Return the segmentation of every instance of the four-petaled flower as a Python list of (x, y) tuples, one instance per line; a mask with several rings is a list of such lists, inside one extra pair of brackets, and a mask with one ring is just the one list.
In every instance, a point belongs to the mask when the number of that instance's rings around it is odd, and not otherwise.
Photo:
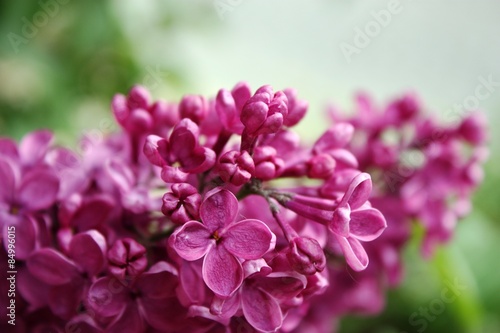
[(241, 260), (259, 259), (266, 253), (274, 248), (276, 237), (271, 231), (268, 226), (261, 221), (252, 219), (246, 219), (235, 223), (238, 210), (238, 202), (235, 196), (228, 190), (217, 188), (206, 194), (205, 199), (201, 205), (200, 210), (201, 223), (197, 221), (189, 221), (173, 233), (169, 240), (170, 244), (181, 257), (188, 261), (192, 261), (204, 258), (202, 270), (203, 279), (208, 287), (215, 293), (222, 297), (228, 297), (241, 285), (244, 275)]

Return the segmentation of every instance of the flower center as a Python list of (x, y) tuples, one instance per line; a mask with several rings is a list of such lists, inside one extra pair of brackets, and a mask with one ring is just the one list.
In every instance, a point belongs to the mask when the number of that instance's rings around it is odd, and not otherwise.
[(217, 241), (215, 242), (219, 242), (221, 238), (221, 235), (220, 237), (219, 233), (217, 229), (213, 234), (212, 237)]
[(20, 207), (14, 204), (14, 205), (11, 206), (9, 212), (12, 215), (18, 215), (20, 211)]

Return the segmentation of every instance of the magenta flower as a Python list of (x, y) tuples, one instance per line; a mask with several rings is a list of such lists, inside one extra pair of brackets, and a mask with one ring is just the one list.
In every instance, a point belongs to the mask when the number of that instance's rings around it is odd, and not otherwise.
[(199, 218), (199, 209), (201, 202), (201, 197), (196, 188), (189, 184), (185, 183), (177, 183), (171, 185), (171, 192), (164, 193), (163, 200), (162, 211), (164, 215), (170, 218), (173, 223), (181, 224), (190, 220), (195, 220)]
[(241, 121), (240, 117), (243, 106), (251, 96), (251, 90), (247, 83), (243, 82), (239, 82), (231, 91), (224, 89), (219, 90), (215, 102), (215, 109), (224, 129), (232, 133), (241, 134), (243, 131), (244, 126)]
[(132, 283), (123, 284), (113, 277), (107, 276), (97, 279), (88, 290), (88, 304), (93, 311), (107, 323), (106, 332), (120, 333), (125, 332), (135, 332), (140, 333), (146, 331), (147, 324), (159, 331), (170, 331), (176, 329), (174, 317), (179, 313), (180, 306), (174, 297), (177, 280), (177, 270), (171, 265), (163, 261), (159, 261), (147, 271), (137, 276), (136, 280)]
[(209, 170), (215, 163), (216, 156), (212, 150), (199, 145), (198, 140), (199, 132), (199, 128), (192, 120), (185, 118), (180, 121), (174, 128), (168, 140), (155, 135), (148, 136), (144, 149), (144, 153), (151, 163), (162, 168), (161, 177), (166, 182), (185, 182), (189, 174), (194, 173), (200, 173)]
[(238, 186), (242, 185), (248, 182), (253, 175), (255, 170), (255, 167), (253, 159), (247, 151), (240, 152), (235, 150), (231, 150), (223, 154), (219, 159), (217, 167), (220, 176), (223, 181)]
[(251, 98), (246, 103), (243, 108), (241, 115), (241, 120), (245, 127), (245, 132), (251, 136), (257, 136), (263, 134), (275, 133), (281, 128), (288, 113), (287, 100), (286, 94), (278, 90), (275, 94), (271, 86), (267, 85), (259, 88)]
[[(106, 263), (106, 242), (103, 236), (95, 230), (91, 230), (86, 232), (75, 235), (70, 242), (67, 256), (51, 248), (44, 248), (34, 251), (27, 260), (27, 266), (30, 273), (40, 281), (47, 285), (48, 293), (48, 304), (53, 313), (64, 319), (68, 319), (75, 315), (82, 299), (85, 291), (89, 284), (89, 279), (97, 275), (102, 272)], [(29, 287), (23, 290), (29, 290)]]
[(240, 260), (258, 259), (274, 247), (276, 237), (262, 221), (250, 219), (234, 222), (238, 212), (238, 201), (232, 193), (226, 190), (217, 188), (207, 194), (200, 208), (200, 215), (202, 222), (192, 221), (188, 222), (174, 232), (170, 238), (169, 243), (179, 255), (186, 260), (191, 261), (204, 258), (202, 272), (205, 283), (213, 292), (222, 297), (228, 297), (240, 286), (243, 280), (243, 270)]

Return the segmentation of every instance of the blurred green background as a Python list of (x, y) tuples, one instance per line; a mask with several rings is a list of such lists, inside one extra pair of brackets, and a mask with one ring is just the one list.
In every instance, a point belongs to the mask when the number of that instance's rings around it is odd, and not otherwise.
[[(360, 89), (371, 92), (380, 103), (405, 91), (416, 90), (431, 111), (443, 118), (457, 104), (467, 103), (486, 111), (489, 120), (491, 156), (487, 164), (485, 181), (474, 197), (474, 212), (460, 223), (454, 240), (430, 261), (423, 261), (418, 254), (418, 238), (406, 250), (407, 276), (403, 286), (389, 293), (387, 311), (374, 318), (348, 318), (340, 323), (340, 332), (500, 332), (500, 222), (499, 188), (500, 136), (498, 132), (500, 102), (500, 4), (495, 1), (427, 1), (423, 0), (361, 1), (270, 1), (258, 0), (172, 1), (99, 1), (44, 0), (40, 1), (0, 1), (0, 135), (19, 138), (28, 131), (38, 128), (53, 128), (60, 143), (75, 145), (81, 133), (106, 133), (115, 130), (108, 105), (114, 92), (125, 93), (135, 82), (147, 86), (155, 97), (177, 100), (186, 92), (214, 95), (220, 87), (230, 88), (239, 80), (247, 80), (254, 88), (267, 83), (277, 88), (295, 87), (311, 106), (307, 119), (298, 129), (306, 138), (325, 128), (322, 111), (327, 103), (332, 101), (346, 109), (352, 107), (352, 95)], [(424, 326), (409, 323), (412, 314), (432, 305), (450, 281), (455, 280), (465, 286), (464, 292)], [(483, 79), (492, 81), (488, 95), (473, 99)], [(357, 29), (374, 29), (368, 39), (360, 42)], [(356, 52), (346, 56), (346, 44), (356, 47)], [(385, 23), (374, 27), (377, 17)], [(387, 11), (392, 14), (381, 18)]]

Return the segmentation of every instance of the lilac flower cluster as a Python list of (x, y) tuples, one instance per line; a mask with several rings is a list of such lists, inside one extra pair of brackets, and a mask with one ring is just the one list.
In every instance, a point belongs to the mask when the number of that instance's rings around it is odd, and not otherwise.
[[(425, 116), (413, 95), (391, 103), (381, 115), (364, 96), (359, 98), (359, 113), (348, 119), (333, 111), (334, 123), (311, 145), (304, 144), (291, 128), (303, 119), (309, 104), (298, 98), (294, 90), (275, 91), (268, 85), (253, 91), (242, 81), (231, 90), (221, 89), (213, 100), (197, 95), (185, 95), (178, 104), (160, 100), (153, 102), (146, 88), (134, 86), (127, 95), (117, 94), (111, 102), (112, 111), (123, 131), (101, 138), (83, 138), (81, 153), (53, 145), (53, 134), (43, 130), (27, 134), (19, 143), (7, 138), (0, 138), (0, 225), (3, 247), (7, 247), (7, 228), (16, 228), (17, 291), (16, 298), (18, 320), (13, 332), (278, 332), (331, 332), (334, 320), (349, 312), (378, 312), (383, 304), (383, 286), (397, 283), (401, 277), (400, 250), (409, 237), (409, 221), (418, 217), (426, 231), (424, 249), (427, 254), (435, 243), (449, 239), (457, 218), (464, 216), (471, 191), (480, 183), (481, 163), (484, 159), (484, 125), (477, 116), (470, 116), (455, 127), (441, 127)], [(403, 159), (415, 150), (422, 157), (418, 164)], [(7, 252), (2, 249), (2, 274), (6, 273)], [(6, 303), (0, 298), (0, 314), (5, 318)], [(395, 132), (396, 141), (386, 141), (387, 131)], [(462, 150), (466, 144), (471, 148), (467, 154)]]

